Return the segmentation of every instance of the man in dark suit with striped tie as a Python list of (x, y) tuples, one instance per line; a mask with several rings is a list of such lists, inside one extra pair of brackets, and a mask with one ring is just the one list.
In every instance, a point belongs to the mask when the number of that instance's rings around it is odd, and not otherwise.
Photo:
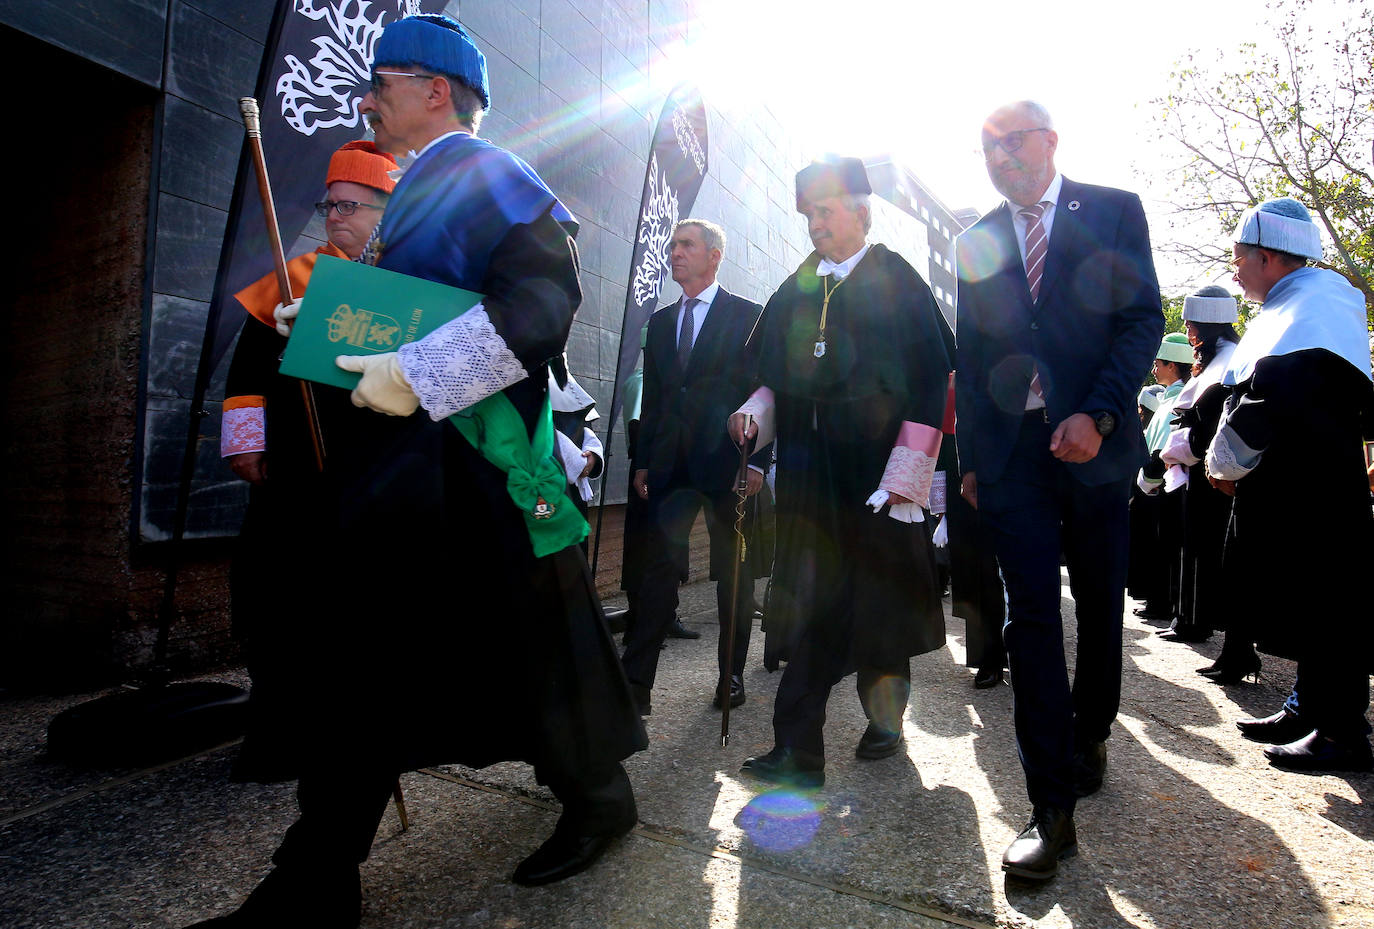
[[(736, 635), (729, 640), (730, 596), (735, 547), (735, 487), (740, 453), (725, 431), (726, 420), (749, 395), (758, 347), (750, 338), (762, 309), (759, 305), (729, 293), (715, 281), (725, 246), (724, 231), (712, 222), (688, 218), (675, 225), (670, 254), (672, 277), (683, 289), (682, 299), (657, 311), (649, 321), (644, 352), (643, 397), (634, 482), (634, 492), (647, 501), (653, 536), (637, 600), (637, 617), (627, 633), (622, 662), (642, 714), (648, 714), (660, 647), (676, 616), (681, 565), (686, 564), (688, 540), (696, 515), (704, 509), (710, 540), (711, 575), (716, 581), (720, 632), (715, 706), (728, 699), (733, 708), (745, 702), (742, 674), (747, 655), (752, 619), (753, 576), (742, 564), (736, 605)], [(767, 452), (748, 471), (748, 494), (761, 489)]]
[[(1007, 199), (958, 238), (957, 435), (963, 496), (977, 507), (991, 531), (1010, 601), (1005, 636), (1014, 693), (1014, 722), (1034, 816), (1002, 859), (1004, 872), (1033, 881), (1054, 877), (1058, 861), (1075, 853), (1074, 803), (1100, 788), (1106, 765), (1106, 741), (1119, 704), (1129, 487), (1145, 455), (1141, 431), (1132, 427), (1137, 394), (1163, 332), (1161, 304), (1142, 204), (1136, 194), (1076, 183), (1060, 175), (1053, 164), (1059, 138), (1043, 105), (1024, 100), (997, 109), (982, 126), (982, 145), (993, 186)], [(1062, 637), (1060, 550), (1068, 566), (1077, 622), (1078, 645), (1075, 675), (1069, 681)]]

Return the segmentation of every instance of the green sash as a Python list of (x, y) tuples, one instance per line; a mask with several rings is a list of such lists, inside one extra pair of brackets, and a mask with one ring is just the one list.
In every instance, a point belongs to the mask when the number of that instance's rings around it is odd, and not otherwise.
[(544, 557), (583, 541), (589, 534), (588, 524), (566, 493), (568, 485), (564, 468), (554, 456), (554, 432), (549, 399), (546, 395), (532, 442), (528, 437), (524, 420), (503, 392), (497, 392), (448, 419), (483, 457), (507, 475), (507, 492), (522, 514), (536, 557)]

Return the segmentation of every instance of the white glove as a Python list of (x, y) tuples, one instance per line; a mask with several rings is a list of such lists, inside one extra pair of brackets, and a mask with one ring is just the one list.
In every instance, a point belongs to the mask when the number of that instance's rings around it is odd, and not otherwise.
[(1166, 472), (1163, 480), (1166, 493), (1171, 493), (1182, 487), (1186, 487), (1189, 482), (1189, 478), (1188, 471), (1177, 465), (1173, 465)]
[(298, 316), (303, 298), (297, 298), (289, 303), (279, 304), (274, 308), (273, 315), (276, 322), (276, 330), (283, 336), (290, 336), (294, 319)]
[(942, 515), (932, 537), (932, 542), (936, 547), (943, 548), (947, 546), (948, 542), (948, 527), (947, 516)]
[[(920, 523), (924, 521), (922, 508), (913, 502), (908, 502), (890, 506), (888, 515), (892, 518), (904, 523)], [(889, 503), (890, 495), (886, 490), (877, 490), (865, 503), (870, 506), (875, 514), (880, 513), (883, 507)]]
[(419, 407), (419, 399), (411, 388), (402, 371), (396, 352), (368, 356), (341, 355), (336, 357), (336, 365), (344, 370), (361, 373), (363, 377), (351, 394), (353, 405), (395, 416), (409, 416)]

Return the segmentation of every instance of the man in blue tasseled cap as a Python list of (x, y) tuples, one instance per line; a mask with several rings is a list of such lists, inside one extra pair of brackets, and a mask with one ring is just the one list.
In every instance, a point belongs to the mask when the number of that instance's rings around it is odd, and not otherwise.
[[(481, 293), (484, 301), (427, 337), (390, 354), (340, 357), (339, 366), (361, 373), (351, 418), (332, 425), (325, 479), (333, 498), (315, 545), (292, 570), (318, 569), (318, 614), (299, 621), (320, 626), (303, 669), (302, 691), (317, 695), (300, 710), (300, 816), (273, 857), (275, 868), (236, 912), (202, 925), (352, 927), (360, 923), (360, 864), (366, 857), (399, 772), (439, 763), (527, 762), (563, 805), (554, 835), (517, 867), (512, 880), (528, 886), (556, 881), (585, 869), (638, 820), (633, 794), (620, 761), (647, 744), (579, 544), (588, 532), (554, 452), (548, 385), (549, 362), (560, 357), (581, 296), (573, 217), (527, 163), (475, 135), (490, 98), (485, 59), (458, 22), (440, 15), (417, 15), (393, 21), (377, 42), (369, 92), (360, 104), (382, 149), (396, 154), (403, 173), (361, 260), (385, 269)], [(295, 306), (278, 307), (278, 320), (289, 325)]]

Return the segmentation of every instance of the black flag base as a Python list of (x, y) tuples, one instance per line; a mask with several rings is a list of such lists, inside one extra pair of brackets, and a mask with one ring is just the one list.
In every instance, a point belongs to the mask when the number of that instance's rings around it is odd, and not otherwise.
[(55, 716), (48, 727), (47, 746), (51, 758), (78, 765), (100, 767), (144, 766), (194, 753), (242, 737), (247, 723), (248, 693), (238, 686), (216, 682), (187, 682), (170, 684), (151, 684), (82, 703)]

